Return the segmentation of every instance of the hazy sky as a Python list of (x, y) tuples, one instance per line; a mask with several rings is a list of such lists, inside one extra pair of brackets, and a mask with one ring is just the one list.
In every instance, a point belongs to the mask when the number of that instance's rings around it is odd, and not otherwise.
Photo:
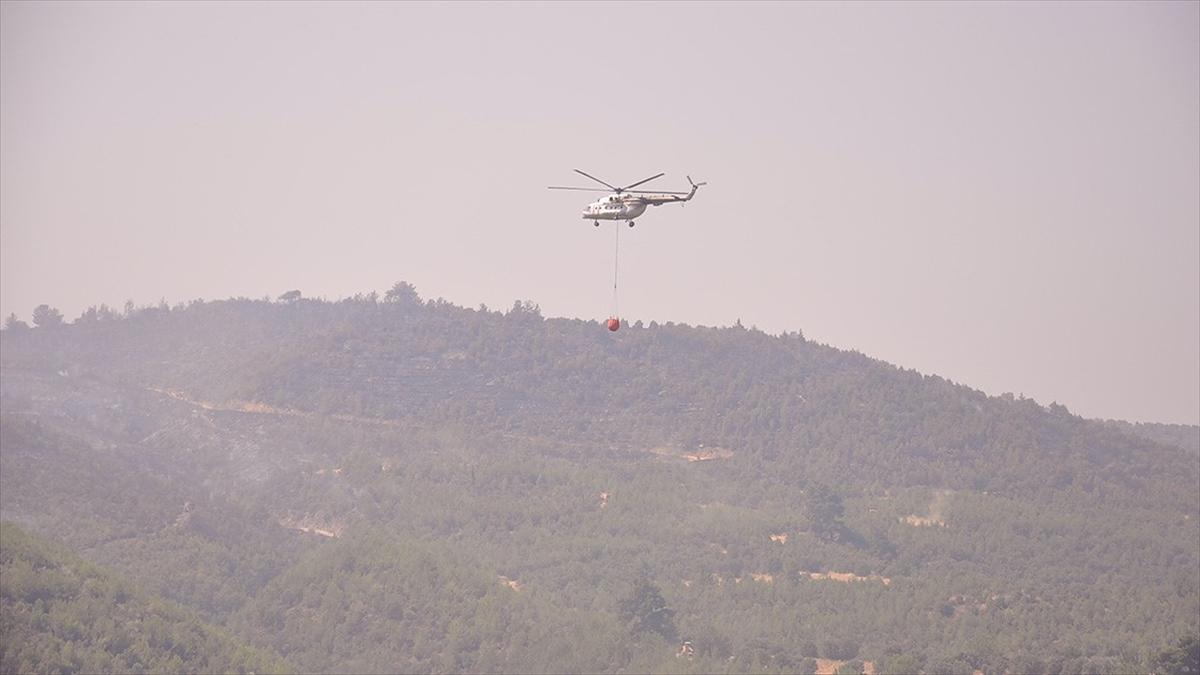
[(1200, 423), (1200, 3), (490, 4), (2, 3), (0, 13), (0, 311), (28, 317), (35, 304), (50, 303), (72, 319), (90, 304), (274, 296), (293, 288), (331, 299), (411, 281), (424, 296), (507, 309), (516, 298), (536, 301), (546, 315), (604, 319), (609, 309), (613, 224), (597, 230), (579, 216), (592, 194), (548, 191), (546, 185), (576, 184), (576, 167), (618, 184), (667, 171), (652, 187), (685, 189), (685, 174), (711, 182), (690, 205), (655, 208), (622, 234), (622, 312), (625, 318), (803, 331), (808, 337), (997, 393), (1012, 391), (1089, 416)]

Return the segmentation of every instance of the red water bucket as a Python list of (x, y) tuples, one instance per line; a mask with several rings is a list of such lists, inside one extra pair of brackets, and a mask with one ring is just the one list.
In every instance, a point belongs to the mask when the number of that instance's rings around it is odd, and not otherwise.
[(619, 318), (613, 317), (608, 319), (606, 324), (609, 331), (616, 332), (620, 327), (620, 322)]

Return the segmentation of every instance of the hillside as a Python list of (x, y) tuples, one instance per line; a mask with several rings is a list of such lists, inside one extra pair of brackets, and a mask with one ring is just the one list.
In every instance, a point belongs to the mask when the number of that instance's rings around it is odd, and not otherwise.
[(1123, 672), (1149, 669), (1157, 652), (1196, 632), (1200, 606), (1200, 460), (1186, 442), (1196, 430), (1086, 421), (1060, 405), (983, 392), (803, 339), (745, 329), (634, 324), (613, 335), (594, 322), (543, 318), (529, 302), (502, 312), (466, 309), (397, 292), (336, 302), (234, 300), (86, 315), (69, 326), (2, 332), (0, 395), (0, 516), (59, 541), (307, 670), (381, 671), (808, 671), (820, 660), (924, 672)]
[(0, 530), (0, 673), (58, 672), (158, 672), (162, 673), (231, 672), (241, 673), (285, 671), (285, 665), (279, 658), (241, 644), (222, 630), (205, 624), (187, 611), (149, 595), (99, 567), (5, 522)]

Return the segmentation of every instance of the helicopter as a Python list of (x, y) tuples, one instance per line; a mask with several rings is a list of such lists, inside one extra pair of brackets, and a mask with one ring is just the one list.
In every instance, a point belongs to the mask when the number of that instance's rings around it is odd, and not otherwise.
[(666, 175), (661, 173), (622, 187), (616, 187), (578, 169), (574, 169), (575, 172), (603, 185), (607, 188), (551, 186), (547, 189), (605, 192), (613, 192), (586, 206), (582, 213), (582, 219), (592, 219), (598, 228), (601, 220), (625, 221), (632, 228), (637, 217), (643, 214), (648, 206), (657, 206), (670, 203), (683, 203), (691, 200), (700, 186), (705, 186), (706, 182), (696, 183), (688, 176), (688, 181), (691, 186), (690, 192), (657, 192), (634, 190), (630, 189)]

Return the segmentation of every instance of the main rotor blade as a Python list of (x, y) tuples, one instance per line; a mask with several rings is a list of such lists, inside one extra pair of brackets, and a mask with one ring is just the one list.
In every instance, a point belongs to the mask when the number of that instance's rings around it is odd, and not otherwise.
[(622, 190), (615, 187), (597, 178), (578, 169), (574, 169), (575, 172), (580, 174), (605, 186), (614, 191), (619, 192)]
[(665, 175), (665, 173), (660, 173), (650, 177), (629, 185), (625, 186), (616, 190), (619, 192), (623, 192), (626, 191), (630, 188), (640, 185)]
[(686, 192), (662, 191), (646, 191), (628, 190), (623, 192), (631, 194), (656, 194), (679, 195), (686, 195), (690, 193)]
[(613, 191), (601, 188), (579, 187), (569, 187), (553, 186), (549, 186), (548, 189), (561, 190), (593, 191), (600, 192), (611, 192)]

